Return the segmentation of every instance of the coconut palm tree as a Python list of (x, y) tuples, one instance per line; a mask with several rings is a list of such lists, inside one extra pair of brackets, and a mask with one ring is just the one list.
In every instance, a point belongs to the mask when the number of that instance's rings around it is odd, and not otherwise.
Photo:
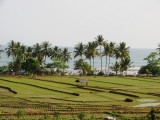
[(100, 55), (101, 54), (97, 51), (97, 47), (98, 45), (96, 41), (92, 41), (94, 42), (91, 42), (91, 48), (92, 48), (90, 52), (91, 55), (93, 60), (93, 71), (94, 69), (94, 59), (95, 57)]
[(84, 54), (87, 59), (89, 59), (90, 63), (90, 67), (91, 66), (91, 62), (92, 54), (91, 55), (92, 47), (92, 42), (88, 42), (88, 43), (89, 44), (85, 45), (85, 49)]
[(126, 58), (122, 59), (120, 66), (121, 68), (120, 69), (123, 75), (123, 71), (126, 71), (126, 75), (127, 75), (127, 71), (129, 67), (130, 68), (132, 63), (133, 63), (130, 58), (131, 57), (124, 57)]
[(15, 42), (15, 46), (16, 50), (15, 48), (16, 56), (15, 54), (16, 59), (18, 55), (19, 56), (21, 49), (21, 43), (19, 42)]
[(113, 63), (113, 66), (110, 67), (112, 70), (116, 72), (116, 77), (117, 75), (117, 74), (120, 69), (120, 63), (116, 61), (114, 65)]
[(101, 65), (101, 72), (102, 70), (102, 56), (101, 47), (102, 47), (104, 43), (104, 39), (102, 35), (99, 35), (95, 38), (97, 42), (100, 47), (100, 53)]
[(23, 60), (27, 59), (26, 58), (26, 46), (25, 45), (21, 45), (20, 47), (20, 51), (19, 52), (22, 59)]
[[(121, 60), (121, 64), (122, 62), (122, 60), (128, 57), (129, 57), (129, 48), (131, 47), (126, 47), (126, 43), (124, 42), (120, 42), (118, 46), (117, 44), (117, 47), (115, 49), (115, 55), (116, 59), (120, 58)], [(122, 70), (123, 71), (121, 66), (120, 70), (123, 74)]]
[(115, 43), (114, 42), (110, 42), (109, 45), (109, 58), (108, 71), (109, 73), (110, 63), (110, 57), (113, 57), (115, 50)]
[(26, 48), (26, 57), (29, 58), (27, 57), (32, 57), (33, 48), (29, 46), (29, 47)]
[(84, 56), (84, 48), (85, 50), (83, 43), (81, 42), (77, 44), (74, 48), (74, 58), (76, 58), (78, 56), (82, 57), (80, 58), (82, 59), (83, 54)]
[(118, 46), (116, 48), (116, 53), (115, 51), (116, 55), (115, 55), (117, 59), (120, 58), (121, 60), (127, 57), (129, 57), (129, 48), (131, 47), (126, 47), (126, 43), (124, 42), (120, 42)]
[(57, 46), (55, 46), (52, 50), (51, 54), (50, 55), (52, 59), (60, 59), (62, 56), (62, 50)]
[(83, 70), (82, 72), (82, 68), (84, 61), (85, 60), (80, 58), (79, 60), (75, 61), (74, 62), (74, 69), (77, 70), (79, 69), (82, 75)]
[(16, 55), (16, 42), (15, 44), (14, 40), (12, 40), (8, 43), (8, 47), (5, 49), (8, 57), (12, 56), (13, 61), (14, 60)]
[(43, 56), (42, 46), (38, 43), (37, 42), (34, 46), (33, 44), (33, 57), (38, 59), (38, 60), (42, 65), (43, 58), (44, 54)]
[(110, 47), (108, 43), (106, 43), (105, 42), (104, 47), (103, 55), (106, 56), (106, 60), (105, 69), (105, 75), (107, 72), (107, 58), (110, 52)]
[(17, 76), (17, 73), (18, 75), (20, 68), (21, 70), (21, 65), (22, 59), (20, 55), (18, 55), (13, 62), (13, 70)]
[(64, 60), (64, 62), (69, 62), (70, 59), (71, 61), (71, 52), (68, 51), (68, 48), (64, 48), (62, 52), (62, 57)]
[(48, 56), (49, 58), (50, 49), (51, 43), (50, 45), (49, 41), (46, 41), (42, 43), (42, 48), (43, 54), (45, 58), (45, 64), (46, 62), (46, 57)]

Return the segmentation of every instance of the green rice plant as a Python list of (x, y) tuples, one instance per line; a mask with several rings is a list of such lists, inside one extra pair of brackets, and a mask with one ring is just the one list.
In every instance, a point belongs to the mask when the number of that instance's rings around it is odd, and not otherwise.
[(90, 120), (95, 120), (96, 118), (96, 117), (93, 113), (90, 118)]
[(60, 113), (57, 112), (53, 114), (53, 117), (56, 119), (54, 120), (59, 120), (60, 118), (59, 117)]
[(18, 119), (23, 116), (26, 115), (26, 111), (20, 110), (18, 111), (17, 112), (17, 117)]
[(86, 114), (85, 112), (82, 112), (78, 114), (77, 117), (81, 120), (83, 120), (85, 118)]
[(76, 120), (75, 116), (73, 114), (72, 117), (70, 120)]
[(44, 119), (50, 119), (50, 116), (48, 114), (44, 114)]

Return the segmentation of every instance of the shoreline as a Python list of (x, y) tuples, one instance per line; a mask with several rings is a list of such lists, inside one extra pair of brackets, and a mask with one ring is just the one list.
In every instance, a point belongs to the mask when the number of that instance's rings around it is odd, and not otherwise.
[[(132, 67), (130, 68), (126, 71), (123, 72), (125, 76), (126, 74), (129, 75), (135, 75), (133, 76), (138, 75), (138, 70), (139, 72), (140, 67)], [(75, 75), (79, 75), (79, 71), (81, 70), (75, 70), (72, 68), (67, 69), (65, 70), (68, 74)], [(115, 72), (110, 69), (109, 68), (109, 73), (108, 74), (108, 69), (107, 72), (108, 75), (110, 73), (114, 73), (115, 75)], [(102, 70), (105, 74), (105, 69), (103, 69)], [(99, 71), (100, 71), (100, 69), (96, 69)], [(98, 73), (97, 71), (96, 73)], [(118, 73), (119, 75), (119, 72)]]

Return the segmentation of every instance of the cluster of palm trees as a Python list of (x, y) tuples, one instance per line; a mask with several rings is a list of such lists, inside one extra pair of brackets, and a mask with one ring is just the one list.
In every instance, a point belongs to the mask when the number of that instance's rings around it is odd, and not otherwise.
[[(100, 57), (101, 65), (100, 70), (103, 71), (102, 68), (103, 64), (102, 57), (106, 56), (105, 69), (105, 73), (109, 73), (110, 68), (115, 71), (121, 71), (123, 74), (123, 71), (128, 69), (129, 66), (130, 68), (131, 63), (132, 63), (130, 58), (129, 51), (129, 47), (127, 47), (125, 42), (121, 42), (118, 44), (111, 42), (105, 41), (102, 35), (98, 35), (95, 39), (95, 41), (89, 42), (87, 44), (83, 44), (82, 42), (77, 44), (74, 48), (74, 56), (75, 58), (79, 56), (80, 56), (81, 60), (82, 59), (84, 55), (85, 59), (89, 59), (90, 63), (90, 66), (92, 66), (92, 70), (95, 70), (94, 63), (95, 56), (96, 57)], [(116, 62), (111, 68), (110, 64), (110, 58), (112, 57), (116, 59)], [(92, 60), (93, 62), (93, 63), (91, 62)], [(98, 48), (99, 46), (99, 50)], [(108, 67), (108, 71), (107, 69)], [(118, 62), (119, 61), (121, 62)]]
[[(117, 44), (113, 42), (105, 41), (102, 35), (98, 35), (95, 39), (96, 40), (86, 43), (88, 44), (84, 44), (81, 42), (74, 46), (74, 58), (79, 57), (81, 58), (79, 59), (87, 59), (90, 61), (90, 65), (92, 70), (95, 71), (95, 67), (94, 65), (96, 56), (97, 57), (99, 57), (101, 62), (100, 71), (104, 71), (102, 69), (103, 64), (102, 57), (106, 56), (104, 57), (106, 58), (105, 65), (105, 72), (106, 74), (110, 72), (110, 68), (117, 73), (117, 71), (121, 71), (122, 72), (125, 70), (127, 70), (131, 63), (132, 63), (130, 59), (129, 52), (129, 47), (127, 47), (125, 42), (121, 42)], [(50, 43), (47, 41), (42, 42), (41, 44), (37, 43), (32, 46), (26, 46), (20, 43), (21, 42), (16, 42), (12, 40), (8, 43), (8, 47), (6, 49), (6, 53), (8, 57), (12, 57), (12, 62), (9, 63), (9, 67), (13, 69), (14, 68), (16, 68), (15, 72), (16, 71), (20, 70), (21, 66), (20, 66), (22, 62), (24, 62), (27, 58), (31, 57), (38, 60), (42, 66), (46, 66), (46, 60), (47, 58), (51, 59), (55, 59), (58, 60), (63, 59), (65, 63), (72, 59), (71, 58), (71, 52), (69, 52), (68, 48), (64, 48), (62, 49), (57, 46), (52, 47)], [(115, 58), (116, 59), (116, 63), (115, 64), (111, 66), (110, 64), (111, 62), (111, 58)]]
[(43, 42), (42, 44), (36, 43), (35, 45), (31, 46), (26, 46), (20, 43), (21, 42), (16, 42), (13, 40), (12, 40), (8, 43), (8, 47), (6, 49), (6, 53), (8, 57), (12, 57), (12, 62), (8, 65), (12, 68), (19, 68), (15, 71), (20, 70), (20, 64), (28, 58), (31, 57), (37, 59), (40, 63), (42, 65), (46, 65), (46, 61), (47, 57), (51, 59), (62, 59), (66, 62), (68, 62), (71, 58), (71, 52), (68, 51), (68, 48), (66, 48), (62, 49), (57, 46), (51, 48), (51, 44), (47, 41)]

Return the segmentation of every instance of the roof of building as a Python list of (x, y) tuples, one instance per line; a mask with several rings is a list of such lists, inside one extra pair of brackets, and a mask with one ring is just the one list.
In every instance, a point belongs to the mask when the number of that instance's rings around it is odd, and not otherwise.
[(75, 82), (87, 83), (90, 82), (86, 79), (77, 79)]

